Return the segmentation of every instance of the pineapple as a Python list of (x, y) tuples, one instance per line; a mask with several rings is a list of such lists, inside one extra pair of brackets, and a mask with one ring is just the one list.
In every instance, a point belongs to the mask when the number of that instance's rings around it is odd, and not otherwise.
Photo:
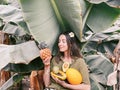
[(45, 42), (41, 42), (38, 46), (40, 50), (40, 57), (43, 61), (44, 60), (48, 57), (51, 56), (51, 51), (48, 46)]

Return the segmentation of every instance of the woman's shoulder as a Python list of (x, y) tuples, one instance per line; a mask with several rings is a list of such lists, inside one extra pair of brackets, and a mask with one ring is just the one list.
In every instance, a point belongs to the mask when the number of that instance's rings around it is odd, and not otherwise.
[(82, 63), (86, 61), (82, 58), (80, 57), (79, 57), (74, 57), (74, 60), (77, 62), (81, 62)]
[(87, 65), (84, 59), (85, 58), (81, 58), (78, 57), (74, 58), (74, 61), (76, 65)]

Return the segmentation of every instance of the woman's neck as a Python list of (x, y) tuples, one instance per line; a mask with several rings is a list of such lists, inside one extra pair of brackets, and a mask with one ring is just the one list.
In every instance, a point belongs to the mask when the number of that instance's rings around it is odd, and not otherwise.
[(72, 59), (70, 55), (71, 54), (65, 53), (64, 54), (63, 61), (66, 62), (64, 61), (71, 63)]

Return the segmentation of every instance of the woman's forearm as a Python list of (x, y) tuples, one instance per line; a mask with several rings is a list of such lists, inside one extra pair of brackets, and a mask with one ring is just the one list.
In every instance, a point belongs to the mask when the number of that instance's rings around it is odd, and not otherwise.
[(45, 66), (44, 68), (44, 72), (43, 77), (45, 87), (48, 87), (50, 84), (50, 64), (49, 66)]
[(70, 89), (73, 90), (91, 90), (91, 89), (90, 85), (82, 84), (76, 85), (66, 84), (65, 87)]

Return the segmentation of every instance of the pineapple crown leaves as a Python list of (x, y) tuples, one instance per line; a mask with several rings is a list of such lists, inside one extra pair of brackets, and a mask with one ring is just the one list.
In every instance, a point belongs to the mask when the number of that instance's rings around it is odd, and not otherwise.
[(46, 42), (44, 41), (43, 41), (39, 43), (38, 46), (40, 50), (46, 48), (48, 48), (48, 46)]

